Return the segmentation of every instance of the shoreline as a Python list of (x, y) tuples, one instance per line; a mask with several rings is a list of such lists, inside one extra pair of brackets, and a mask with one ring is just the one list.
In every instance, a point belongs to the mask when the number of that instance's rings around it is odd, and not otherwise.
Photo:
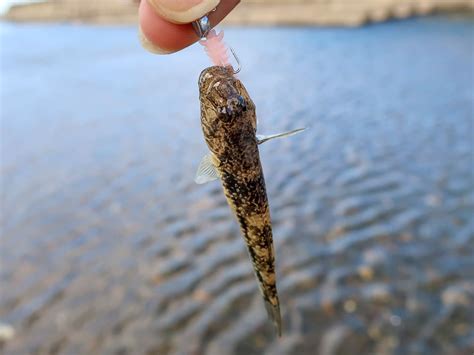
[[(334, 27), (357, 27), (370, 24), (422, 16), (451, 13), (462, 13), (470, 16), (474, 16), (474, 3), (463, 0), (452, 0), (448, 2), (443, 0), (429, 0), (422, 3), (412, 2), (401, 3), (389, 0), (384, 4), (375, 4), (373, 0), (367, 0), (348, 5), (336, 0), (320, 3), (315, 1), (305, 2), (284, 3), (273, 1), (254, 0), (241, 3), (236, 9), (227, 16), (221, 25), (282, 26), (311, 26)], [(106, 25), (137, 24), (138, 20), (136, 4), (120, 2), (115, 5), (112, 1), (106, 5), (83, 4), (79, 5), (64, 0), (63, 2), (49, 2), (14, 5), (0, 20), (14, 22), (55, 23), (65, 22)]]

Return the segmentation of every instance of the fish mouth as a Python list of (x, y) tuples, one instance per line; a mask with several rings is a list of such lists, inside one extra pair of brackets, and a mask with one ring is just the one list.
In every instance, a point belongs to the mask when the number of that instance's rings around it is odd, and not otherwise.
[(201, 90), (208, 89), (214, 85), (217, 80), (221, 80), (233, 78), (234, 79), (232, 66), (212, 66), (207, 68), (202, 71), (200, 75), (198, 80), (198, 84)]

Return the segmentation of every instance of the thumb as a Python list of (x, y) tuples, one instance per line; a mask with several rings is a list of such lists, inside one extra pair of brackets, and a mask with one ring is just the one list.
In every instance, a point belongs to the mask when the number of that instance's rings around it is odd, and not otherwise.
[(181, 24), (185, 23), (189, 23), (205, 15), (214, 9), (219, 4), (220, 0), (144, 0), (149, 2), (156, 12), (164, 18), (173, 23)]

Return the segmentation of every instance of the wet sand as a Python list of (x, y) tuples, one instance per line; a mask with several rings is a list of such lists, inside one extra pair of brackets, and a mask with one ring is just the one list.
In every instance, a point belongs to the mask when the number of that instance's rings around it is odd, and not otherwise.
[(435, 17), (348, 30), (341, 29), (231, 28), (225, 35), (244, 63), (240, 76), (256, 103), (261, 134), (305, 126), (312, 128), (299, 136), (264, 144), (260, 149), (272, 214), (284, 335), (278, 341), (265, 311), (242, 239), (218, 183), (196, 186), (192, 180), (200, 159), (206, 151), (200, 130), (197, 79), (208, 60), (197, 46), (170, 57), (154, 57), (140, 49), (134, 28), (108, 28), (61, 25), (1, 25), (2, 211), (0, 321), (13, 327), (15, 334), (0, 345), (6, 354), (472, 354), (474, 341), (474, 301), (473, 80), (473, 21)]

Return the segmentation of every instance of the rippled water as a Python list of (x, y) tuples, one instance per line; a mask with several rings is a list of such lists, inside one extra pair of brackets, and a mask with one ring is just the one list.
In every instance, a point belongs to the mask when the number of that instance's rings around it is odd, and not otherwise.
[[(4, 323), (0, 346), (5, 354), (390, 354), (472, 354), (474, 347), (474, 312), (473, 39), (474, 21), (441, 17), (398, 22), (352, 30), (326, 29), (229, 29), (226, 36), (244, 63), (240, 76), (256, 103), (261, 134), (304, 126), (312, 128), (300, 136), (263, 144), (261, 152), (274, 226), (278, 279), (284, 324), (283, 337), (278, 341), (267, 318), (242, 238), (217, 182), (200, 187), (193, 182), (194, 171), (205, 149), (199, 123), (197, 77), (208, 61), (197, 46), (170, 57), (154, 57), (139, 48), (135, 29), (50, 25), (1, 25), (2, 200), (1, 279), (0, 321)], [(16, 334), (4, 335), (10, 325)]]

